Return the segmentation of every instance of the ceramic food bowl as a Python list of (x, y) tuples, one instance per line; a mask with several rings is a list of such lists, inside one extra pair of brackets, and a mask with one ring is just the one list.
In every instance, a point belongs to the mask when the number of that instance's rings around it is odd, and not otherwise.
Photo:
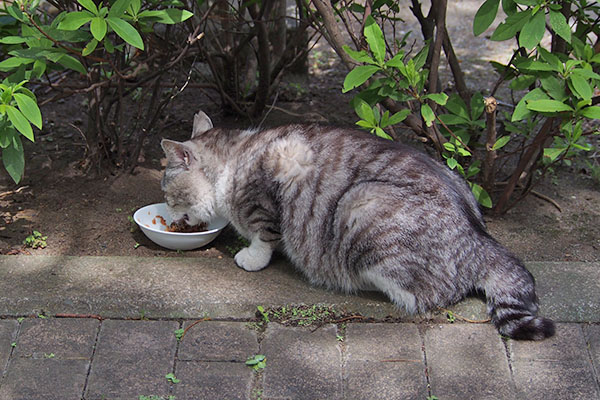
[(214, 240), (228, 223), (227, 219), (218, 218), (210, 222), (206, 231), (191, 233), (169, 232), (166, 229), (172, 222), (165, 203), (157, 203), (140, 208), (134, 214), (133, 218), (144, 234), (152, 241), (160, 246), (174, 250), (192, 250), (206, 245)]

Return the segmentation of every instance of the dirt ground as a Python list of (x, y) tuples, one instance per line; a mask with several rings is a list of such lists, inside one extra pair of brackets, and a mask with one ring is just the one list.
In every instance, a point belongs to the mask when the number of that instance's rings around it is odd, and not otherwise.
[[(198, 257), (231, 257), (234, 248), (239, 245), (236, 233), (228, 228), (206, 249), (179, 253), (163, 249), (153, 244), (136, 228), (130, 217), (138, 207), (161, 201), (160, 179), (164, 161), (159, 142), (162, 137), (185, 141), (191, 133), (193, 114), (202, 108), (218, 127), (247, 127), (250, 122), (226, 116), (200, 89), (188, 88), (177, 97), (172, 112), (177, 123), (170, 126), (168, 131), (149, 138), (140, 165), (133, 174), (107, 175), (94, 179), (85, 176), (80, 168), (86, 144), (76, 127), (85, 127), (84, 98), (73, 97), (43, 107), (44, 130), (36, 133), (36, 143), (26, 145), (26, 174), (22, 182), (16, 186), (4, 171), (0, 171), (0, 254), (25, 253), (55, 255), (116, 255)], [(490, 233), (524, 260), (600, 261), (600, 185), (579, 167), (560, 167), (536, 188), (538, 192), (553, 199), (561, 208), (532, 195), (501, 217), (486, 217)], [(307, 81), (282, 86), (275, 107), (263, 122), (263, 127), (293, 122), (314, 122), (352, 126), (356, 118), (348, 103), (351, 95), (341, 95), (341, 85), (346, 72), (335, 62), (335, 57), (317, 47), (309, 59), (311, 72)], [(489, 83), (488, 70), (472, 57), (482, 55), (481, 47), (457, 42), (459, 48), (467, 51), (458, 55), (475, 67), (466, 72), (470, 87)], [(23, 246), (23, 241), (34, 229), (46, 236), (47, 248), (31, 249)], [(460, 6), (452, 7), (452, 12), (461, 12), (467, 2), (457, 2)], [(469, 1), (474, 5), (464, 12), (474, 14), (477, 2)], [(465, 37), (463, 32), (451, 32), (451, 37)], [(484, 43), (489, 44), (484, 38), (474, 38)]]

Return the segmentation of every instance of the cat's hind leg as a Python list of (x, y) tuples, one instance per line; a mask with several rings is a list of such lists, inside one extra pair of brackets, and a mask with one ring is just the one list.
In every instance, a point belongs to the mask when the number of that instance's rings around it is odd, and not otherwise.
[(235, 255), (234, 259), (237, 266), (249, 272), (258, 271), (266, 267), (269, 263), (274, 249), (273, 242), (267, 242), (263, 241), (257, 236), (251, 240), (250, 246), (242, 249)]

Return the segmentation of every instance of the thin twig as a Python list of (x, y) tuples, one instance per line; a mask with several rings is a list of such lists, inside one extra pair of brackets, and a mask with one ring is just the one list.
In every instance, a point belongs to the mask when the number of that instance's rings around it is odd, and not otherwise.
[(549, 197), (543, 194), (533, 190), (531, 190), (530, 193), (531, 194), (534, 196), (539, 198), (550, 203), (551, 204), (556, 207), (559, 212), (562, 212), (562, 208), (560, 206), (556, 201)]
[(189, 330), (193, 327), (199, 323), (212, 320), (208, 317), (205, 317), (201, 319), (196, 321), (186, 328), (185, 327), (183, 334), (181, 335), (180, 342), (184, 338), (188, 331)]

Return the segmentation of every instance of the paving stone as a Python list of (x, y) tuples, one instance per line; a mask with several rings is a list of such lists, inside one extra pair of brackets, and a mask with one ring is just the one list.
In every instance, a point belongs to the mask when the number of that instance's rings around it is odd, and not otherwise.
[(514, 379), (517, 390), (522, 398), (533, 399), (585, 399), (600, 398), (594, 378), (592, 365), (586, 347), (586, 343), (581, 325), (572, 324), (558, 324), (556, 336), (539, 342), (509, 341)]
[(456, 324), (448, 325), (437, 325), (428, 329), (425, 335), (425, 349), (432, 394), (444, 400), (485, 399), (515, 399), (515, 393), (504, 345), (493, 325)]
[(409, 324), (349, 324), (347, 328), (344, 342), (346, 346), (346, 359), (344, 369), (344, 393), (346, 399), (423, 399), (427, 397), (427, 386), (422, 348), (422, 340), (416, 326)]
[(341, 353), (336, 338), (336, 328), (332, 325), (324, 326), (313, 332), (305, 328), (284, 327), (272, 322), (268, 327), (261, 345), (261, 353), (267, 356), (267, 365), (263, 372), (264, 376), (264, 398), (319, 399), (342, 399)]
[(100, 321), (93, 319), (44, 319), (34, 318), (23, 320), (14, 354), (15, 357), (25, 357), (37, 359), (42, 359), (51, 354), (53, 358), (62, 359), (91, 359)]
[[(253, 355), (258, 353), (258, 345), (256, 332), (247, 328), (245, 323), (237, 322), (228, 322), (206, 321), (197, 324), (188, 330), (180, 344), (178, 355), (178, 360), (211, 361), (232, 361), (245, 362), (249, 356)], [(194, 322), (186, 322), (183, 327), (188, 327)]]
[(20, 358), (13, 358), (9, 364), (8, 373), (0, 387), (0, 400), (79, 400), (82, 396), (89, 366), (89, 360), (80, 360), (70, 359), (66, 360), (50, 358), (46, 359)]
[(18, 322), (13, 320), (0, 320), (0, 380), (2, 377), (10, 355), (12, 350), (11, 344), (15, 341), (16, 335), (18, 328)]
[(243, 363), (223, 362), (212, 362), (178, 361), (176, 369), (176, 375), (180, 382), (175, 385), (175, 394), (177, 400), (188, 400), (209, 399), (214, 400), (245, 399), (250, 398), (254, 371)]
[(174, 332), (178, 327), (177, 322), (165, 321), (129, 321), (109, 320), (102, 323), (98, 339), (97, 348), (92, 363), (85, 400), (104, 399), (136, 399), (141, 395), (149, 395), (164, 396), (169, 393), (170, 385), (164, 376), (172, 371), (176, 347), (176, 339)]
[(596, 381), (600, 386), (600, 325), (589, 325), (584, 327), (584, 331), (587, 341), (589, 345), (589, 350), (591, 354), (595, 373)]

